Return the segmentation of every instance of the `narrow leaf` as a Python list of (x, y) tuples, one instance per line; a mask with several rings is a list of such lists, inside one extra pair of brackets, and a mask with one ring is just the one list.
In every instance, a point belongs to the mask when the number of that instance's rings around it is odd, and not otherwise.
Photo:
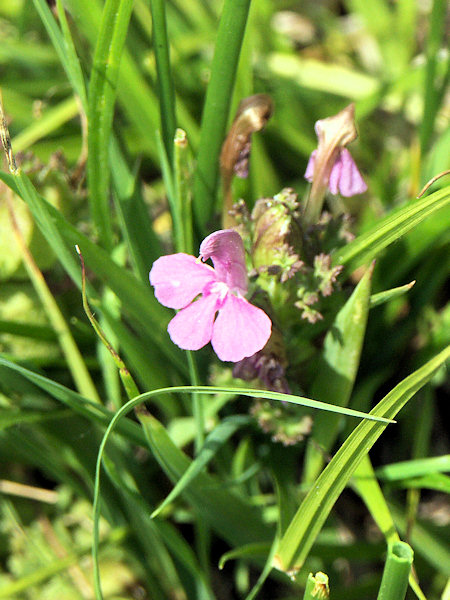
[[(328, 400), (339, 406), (346, 406), (349, 401), (359, 365), (362, 346), (366, 329), (371, 288), (373, 265), (365, 274), (346, 303), (339, 312), (325, 339), (323, 352), (319, 361), (316, 377), (311, 388), (310, 395), (315, 398), (322, 401)], [(323, 464), (323, 458), (329, 451), (337, 436), (340, 420), (338, 416), (320, 413), (315, 416), (311, 438), (308, 442), (305, 465), (304, 481), (310, 483), (316, 478)]]

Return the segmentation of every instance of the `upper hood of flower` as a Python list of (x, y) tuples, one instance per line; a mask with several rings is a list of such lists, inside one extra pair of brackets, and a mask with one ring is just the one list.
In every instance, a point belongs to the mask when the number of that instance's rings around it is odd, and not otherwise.
[(324, 148), (336, 148), (345, 146), (357, 138), (357, 132), (354, 120), (355, 107), (353, 103), (335, 115), (315, 122), (315, 129), (319, 142), (319, 148), (322, 144)]
[(200, 247), (200, 257), (204, 261), (211, 257), (218, 280), (224, 282), (233, 291), (237, 291), (243, 295), (247, 292), (248, 284), (244, 248), (242, 240), (240, 236), (236, 231), (229, 229), (214, 232), (204, 239)]

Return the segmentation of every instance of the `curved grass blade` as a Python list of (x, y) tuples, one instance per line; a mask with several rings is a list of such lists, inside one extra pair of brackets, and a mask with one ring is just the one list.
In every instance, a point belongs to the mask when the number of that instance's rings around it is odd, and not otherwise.
[(425, 219), (450, 203), (450, 185), (428, 196), (409, 202), (404, 206), (398, 208), (379, 221), (368, 231), (361, 235), (341, 249), (333, 257), (333, 263), (346, 266), (351, 270), (357, 266), (372, 259), (387, 246), (397, 240)]
[[(199, 472), (195, 484), (185, 489), (185, 495), (192, 504), (200, 509), (203, 518), (228, 541), (234, 545), (244, 545), (251, 542), (267, 541), (270, 537), (270, 531), (262, 518), (260, 509), (249, 504), (240, 494), (219, 487), (218, 482), (211, 476)], [(100, 482), (101, 466), (107, 442), (117, 423), (127, 414), (146, 400), (160, 395), (186, 392), (208, 394), (225, 393), (287, 401), (316, 408), (325, 408), (334, 412), (345, 412), (354, 416), (365, 416), (356, 411), (290, 395), (267, 391), (217, 387), (193, 386), (178, 386), (170, 388), (149, 391), (127, 402), (113, 417), (104, 435), (99, 449), (96, 468), (93, 509), (94, 519), (93, 549), (94, 577), (97, 598), (102, 599), (98, 560), (100, 502)], [(172, 481), (177, 482), (189, 468), (191, 463), (190, 459), (174, 444), (163, 425), (152, 416), (141, 409), (137, 413), (151, 450), (163, 470)], [(242, 522), (246, 524), (245, 528), (241, 528)], [(263, 573), (268, 574), (269, 569)]]
[(133, 4), (132, 0), (107, 0), (104, 7), (94, 58), (89, 85), (88, 102), (88, 156), (87, 167), (91, 210), (92, 218), (102, 244), (107, 248), (112, 248), (112, 228), (109, 201), (109, 178), (108, 147), (111, 135), (113, 115), (120, 61), (124, 46)]
[[(288, 573), (295, 573), (303, 564), (319, 532), (334, 504), (361, 461), (385, 429), (385, 425), (363, 421), (350, 435), (317, 480), (302, 503), (280, 542), (278, 552), (274, 560), (273, 566)], [(449, 346), (400, 383), (380, 401), (370, 414), (393, 418), (418, 390), (426, 384), (450, 356), (450, 346)]]

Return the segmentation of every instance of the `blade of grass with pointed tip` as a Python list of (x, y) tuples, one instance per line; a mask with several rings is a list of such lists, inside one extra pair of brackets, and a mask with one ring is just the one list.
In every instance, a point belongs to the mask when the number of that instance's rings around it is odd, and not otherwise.
[(359, 236), (343, 248), (337, 251), (333, 257), (333, 263), (347, 266), (351, 270), (362, 263), (368, 261), (377, 256), (377, 254), (387, 246), (399, 239), (419, 223), (450, 203), (450, 185), (428, 196), (410, 202), (394, 210), (388, 215), (376, 223), (373, 228)]
[[(362, 421), (350, 435), (319, 477), (302, 503), (282, 539), (273, 566), (287, 572), (295, 572), (302, 566), (316, 538), (335, 502), (355, 471), (358, 465), (384, 431), (386, 425)], [(371, 414), (393, 418), (421, 387), (427, 383), (450, 356), (450, 346), (430, 360), (424, 365), (405, 379), (383, 398), (371, 412)]]
[(108, 148), (111, 134), (113, 115), (120, 61), (124, 46), (133, 4), (133, 0), (106, 0), (103, 11), (90, 78), (88, 96), (88, 152), (87, 169), (89, 189), (89, 198), (92, 218), (102, 244), (107, 248), (112, 248), (112, 231), (111, 214), (109, 204), (109, 175)]
[(383, 304), (406, 293), (415, 285), (415, 281), (408, 283), (408, 284), (380, 292), (376, 294), (371, 295), (370, 300), (370, 308)]
[[(313, 398), (323, 401), (330, 401), (339, 406), (346, 406), (349, 402), (359, 365), (362, 347), (366, 329), (369, 307), (373, 266), (366, 272), (350, 297), (338, 313), (332, 325), (325, 338), (324, 345), (310, 393)], [(311, 483), (316, 479), (323, 465), (324, 458), (330, 450), (338, 434), (340, 419), (338, 415), (329, 415), (325, 413), (315, 415), (311, 437), (308, 441), (305, 460), (304, 473), (304, 482)]]

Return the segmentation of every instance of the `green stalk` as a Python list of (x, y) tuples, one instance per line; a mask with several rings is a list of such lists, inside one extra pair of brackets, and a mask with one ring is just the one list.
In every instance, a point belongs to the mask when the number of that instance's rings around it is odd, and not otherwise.
[(190, 152), (188, 141), (185, 132), (181, 129), (177, 129), (174, 141), (174, 185), (176, 209), (180, 226), (180, 239), (176, 240), (178, 250), (191, 254), (194, 252), (193, 245), (192, 204), (191, 175)]
[(239, 56), (243, 40), (251, 0), (225, 0), (218, 31), (214, 56), (211, 69), (211, 76), (207, 91), (202, 120), (200, 140), (194, 184), (194, 211), (196, 220), (201, 230), (205, 228), (213, 213), (215, 208), (219, 171), (219, 157), (227, 123), (236, 75)]
[(87, 167), (92, 217), (102, 244), (107, 248), (112, 248), (112, 227), (109, 203), (109, 177), (110, 173), (108, 157), (108, 149), (112, 126), (113, 115), (120, 61), (124, 46), (133, 4), (132, 0), (107, 0), (104, 7), (101, 24), (95, 51), (89, 86), (88, 103), (88, 158)]
[(170, 163), (172, 163), (173, 155), (173, 141), (175, 134), (176, 123), (175, 108), (175, 95), (170, 65), (170, 51), (167, 30), (165, 0), (150, 0), (150, 4), (153, 23), (153, 43), (158, 81), (159, 91), (160, 115), (163, 141)]
[(388, 554), (384, 570), (381, 584), (377, 600), (401, 600), (405, 598), (408, 584), (408, 580), (413, 560), (413, 550), (407, 543), (399, 541), (390, 545), (388, 549)]

